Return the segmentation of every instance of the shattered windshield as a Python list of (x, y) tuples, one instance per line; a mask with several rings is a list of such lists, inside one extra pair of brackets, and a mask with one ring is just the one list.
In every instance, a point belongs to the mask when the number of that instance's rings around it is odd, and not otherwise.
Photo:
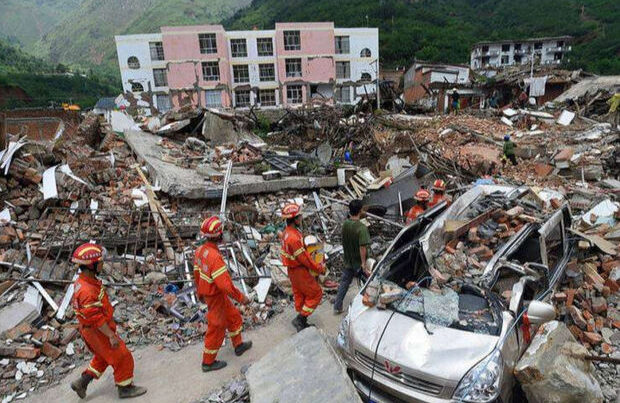
[(466, 293), (459, 294), (451, 288), (444, 288), (439, 291), (434, 291), (424, 288), (419, 288), (392, 304), (392, 308), (402, 313), (424, 321), (426, 327), (430, 332), (439, 327), (449, 327), (481, 334), (498, 335), (501, 327), (501, 320), (498, 312), (493, 309), (490, 302), (482, 296)]

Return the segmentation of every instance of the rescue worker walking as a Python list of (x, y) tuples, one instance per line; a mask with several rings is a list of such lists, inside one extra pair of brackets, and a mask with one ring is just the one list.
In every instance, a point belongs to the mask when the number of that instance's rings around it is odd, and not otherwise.
[(416, 200), (416, 204), (406, 213), (406, 223), (408, 224), (412, 222), (421, 214), (428, 208), (428, 203), (430, 199), (430, 193), (425, 189), (421, 189), (415, 194), (414, 199)]
[(201, 226), (200, 233), (207, 240), (196, 250), (194, 264), (194, 279), (199, 299), (208, 305), (207, 322), (207, 330), (205, 334), (202, 367), (203, 372), (207, 372), (222, 369), (227, 365), (225, 361), (216, 360), (217, 353), (223, 343), (227, 330), (233, 344), (235, 355), (240, 356), (252, 347), (252, 341), (242, 342), (242, 331), (243, 319), (238, 309), (234, 306), (229, 297), (244, 305), (250, 304), (250, 299), (234, 286), (217, 244), (221, 241), (223, 234), (223, 226), (221, 221), (216, 215), (204, 220)]
[(118, 389), (118, 398), (131, 398), (145, 394), (147, 389), (133, 384), (134, 359), (131, 353), (116, 333), (116, 324), (113, 318), (114, 309), (111, 304), (102, 283), (96, 276), (103, 267), (104, 250), (102, 246), (92, 243), (85, 243), (77, 248), (72, 255), (72, 262), (78, 264), (81, 271), (78, 278), (74, 284), (74, 292), (72, 304), (80, 325), (79, 331), (87, 347), (94, 355), (87, 368), (82, 374), (80, 378), (71, 383), (71, 388), (77, 393), (80, 398), (85, 398), (88, 385), (94, 379), (99, 379), (109, 365), (114, 369), (114, 379)]
[(440, 179), (434, 181), (432, 188), (433, 192), (432, 198), (428, 204), (429, 208), (433, 207), (438, 204), (445, 200), (449, 205), (450, 201), (445, 193), (446, 185), (444, 181)]
[(514, 142), (511, 142), (510, 135), (506, 134), (504, 137), (503, 152), (502, 163), (503, 167), (509, 159), (514, 167), (518, 164), (515, 154), (515, 150), (516, 146)]
[(298, 332), (309, 326), (307, 319), (321, 302), (322, 296), (322, 290), (317, 280), (318, 275), (325, 273), (325, 267), (316, 263), (305, 248), (302, 234), (298, 229), (302, 224), (301, 208), (296, 204), (292, 203), (284, 206), (282, 210), (282, 217), (286, 219), (287, 225), (282, 235), (282, 248), (281, 255), (282, 263), (286, 266), (291, 283), (295, 304), (295, 308), (298, 314), (291, 322)]

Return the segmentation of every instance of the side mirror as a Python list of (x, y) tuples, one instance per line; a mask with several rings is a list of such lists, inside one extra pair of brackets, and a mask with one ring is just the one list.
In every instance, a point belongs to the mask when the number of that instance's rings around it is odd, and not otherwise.
[(556, 318), (556, 313), (555, 308), (551, 304), (535, 300), (530, 302), (527, 312), (528, 318), (531, 324), (540, 325), (553, 320)]

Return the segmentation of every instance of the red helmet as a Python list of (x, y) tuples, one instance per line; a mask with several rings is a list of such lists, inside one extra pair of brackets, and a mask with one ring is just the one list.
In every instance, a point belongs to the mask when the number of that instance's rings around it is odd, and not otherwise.
[(294, 203), (290, 203), (285, 205), (282, 209), (282, 217), (286, 219), (288, 219), (293, 218), (297, 216), (301, 213), (301, 209), (300, 206)]
[(430, 198), (430, 194), (427, 190), (423, 189), (421, 189), (417, 191), (414, 197), (415, 200), (420, 201), (428, 201)]
[(84, 265), (91, 265), (103, 260), (104, 254), (104, 248), (101, 246), (94, 243), (84, 243), (75, 250), (72, 256), (71, 261), (74, 263)]
[(434, 190), (445, 191), (446, 187), (446, 185), (444, 181), (440, 179), (438, 179), (434, 181), (432, 188)]
[(221, 236), (223, 232), (223, 227), (222, 222), (217, 216), (213, 216), (204, 220), (201, 225), (200, 231), (202, 236), (209, 238), (217, 238)]

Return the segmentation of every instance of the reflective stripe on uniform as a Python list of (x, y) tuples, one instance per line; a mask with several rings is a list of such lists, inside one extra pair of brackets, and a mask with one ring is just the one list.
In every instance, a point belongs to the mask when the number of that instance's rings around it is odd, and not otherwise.
[(294, 256), (287, 253), (283, 251), (281, 251), (281, 256), (282, 256), (290, 260), (295, 260), (296, 258)]
[(239, 335), (242, 331), (242, 327), (243, 329), (242, 325), (239, 329), (233, 332), (229, 332), (229, 336), (232, 337)]
[(82, 308), (98, 307), (102, 307), (103, 306), (102, 302), (98, 301), (93, 303), (84, 305)]
[(82, 318), (86, 318), (86, 316), (77, 310), (74, 312), (79, 316), (84, 317)]
[(218, 354), (216, 353), (220, 350), (218, 349), (212, 350), (205, 348), (204, 348), (203, 352), (206, 354)]
[(89, 371), (93, 373), (96, 377), (97, 378), (101, 377), (102, 373), (96, 370), (90, 365), (89, 365), (87, 369), (87, 371)]
[(103, 298), (105, 293), (103, 285), (102, 284), (100, 291), (100, 292), (98, 296), (98, 300), (101, 301), (102, 301)]
[(213, 279), (206, 274), (204, 272), (200, 271), (200, 278), (206, 281), (210, 284), (213, 283)]
[(309, 270), (309, 272), (312, 276), (317, 277), (319, 274), (316, 272), (312, 270)]
[(304, 305), (302, 308), (303, 311), (311, 313), (314, 311), (314, 308), (310, 308)]
[(220, 268), (212, 273), (211, 276), (211, 277), (213, 280), (222, 274), (226, 272), (227, 268), (225, 265)]
[(194, 271), (199, 271), (200, 269), (201, 268), (197, 265), (194, 265)]
[(116, 383), (117, 386), (121, 386), (121, 387), (130, 385), (132, 383), (133, 379), (134, 378), (129, 378), (129, 379), (119, 382)]
[(294, 258), (298, 257), (299, 255), (303, 253), (305, 249), (302, 247), (300, 248), (296, 251), (294, 253)]

